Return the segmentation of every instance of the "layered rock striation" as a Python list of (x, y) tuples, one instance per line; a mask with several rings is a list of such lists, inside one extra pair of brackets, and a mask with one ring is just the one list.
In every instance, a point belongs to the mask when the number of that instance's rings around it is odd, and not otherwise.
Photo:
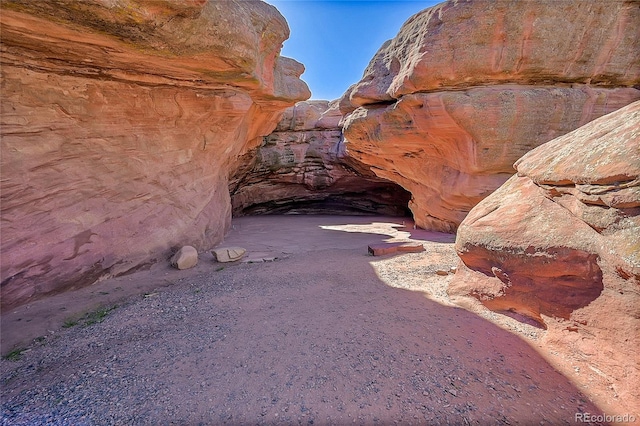
[(589, 364), (610, 381), (609, 386), (631, 408), (640, 401), (636, 384), (640, 378), (637, 349), (640, 342), (640, 100), (533, 150), (516, 162), (517, 173), (496, 191), (473, 208), (457, 230), (456, 249), (463, 262), (449, 288), (449, 294), (460, 299), (471, 295), (492, 310), (529, 317), (548, 329), (544, 343)]
[(339, 214), (378, 214), (398, 216), (407, 214), (410, 194), (395, 183), (379, 178), (364, 165), (345, 155), (341, 123), (342, 116), (335, 102), (321, 101), (305, 101), (287, 109), (274, 132), (264, 138), (260, 146), (244, 155), (235, 175), (231, 180), (230, 189), (234, 216), (253, 214), (295, 214), (306, 213)]
[(276, 9), (260, 1), (190, 1), (186, 2), (129, 0), (48, 1), (26, 2), (2, 1), (1, 22), (2, 121), (1, 125), (2, 223), (1, 246), (2, 305), (3, 310), (45, 294), (71, 288), (130, 271), (168, 255), (171, 248), (189, 244), (202, 251), (220, 242), (230, 224), (231, 212), (228, 181), (237, 157), (256, 145), (274, 129), (283, 110), (311, 94), (299, 77), (304, 69), (301, 64), (279, 55), (281, 44), (289, 35), (288, 25)]
[(537, 0), (521, 2), (449, 1), (416, 14), (405, 23), (396, 37), (383, 45), (368, 66), (361, 81), (351, 86), (340, 101), (341, 111), (346, 114), (344, 132), (349, 155), (370, 166), (377, 175), (398, 183), (413, 194), (410, 206), (417, 224), (423, 228), (454, 232), (470, 209), (506, 181), (513, 173), (512, 164), (528, 151), (640, 98), (640, 41), (637, 36), (640, 12), (635, 1), (577, 3)]

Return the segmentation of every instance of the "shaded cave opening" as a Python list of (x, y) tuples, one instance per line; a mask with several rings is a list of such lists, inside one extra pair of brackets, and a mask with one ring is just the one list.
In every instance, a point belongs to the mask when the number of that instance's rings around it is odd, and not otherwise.
[[(272, 189), (274, 194), (292, 192), (304, 192), (298, 194), (251, 201), (247, 200), (242, 200), (232, 194), (233, 217), (265, 215), (331, 215), (354, 216), (386, 216), (411, 218), (412, 214), (408, 206), (411, 197), (411, 193), (395, 183), (382, 180), (373, 184), (369, 182), (360, 189), (351, 187), (343, 190), (331, 187), (331, 191), (311, 190), (304, 188), (288, 188), (290, 191)], [(266, 188), (263, 194), (268, 193)]]
[(340, 129), (315, 131), (279, 131), (263, 138), (262, 144), (239, 158), (234, 172), (229, 178), (229, 193), (231, 197), (232, 217), (271, 215), (320, 215), (413, 217), (409, 205), (411, 193), (396, 183), (376, 175), (370, 167), (343, 153), (343, 136)]
[(377, 175), (372, 167), (349, 155), (340, 123), (342, 116), (338, 109), (329, 108), (329, 101), (301, 102), (285, 111), (278, 125), (273, 132), (262, 138), (259, 145), (239, 157), (229, 178), (229, 191), (231, 199), (233, 217), (265, 215), (328, 215), (413, 217), (408, 205), (413, 195), (397, 183)]

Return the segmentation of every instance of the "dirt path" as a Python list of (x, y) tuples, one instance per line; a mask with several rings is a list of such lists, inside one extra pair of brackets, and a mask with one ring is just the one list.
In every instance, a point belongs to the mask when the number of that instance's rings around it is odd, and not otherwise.
[[(400, 228), (398, 220), (363, 218), (317, 217), (266, 217), (237, 220), (226, 244), (245, 246), (254, 260), (277, 257), (276, 261), (219, 266), (203, 254), (197, 269), (176, 272), (163, 267), (103, 284), (91, 290), (58, 298), (51, 318), (72, 314), (71, 306), (90, 306), (100, 299), (108, 305), (125, 293), (114, 290), (129, 283), (145, 295), (128, 296), (96, 323), (48, 331), (34, 326), (33, 313), (44, 312), (45, 304), (37, 303), (3, 317), (3, 340), (20, 328), (41, 336), (17, 361), (1, 360), (2, 424), (20, 425), (45, 424), (317, 424), (572, 424), (577, 412), (600, 413), (563, 375), (555, 371), (520, 335), (527, 335), (534, 341), (539, 330), (513, 322), (500, 327), (479, 316), (449, 304), (444, 291), (450, 276), (435, 275), (435, 269), (456, 264), (450, 235)], [(379, 258), (367, 256), (367, 244), (411, 238), (424, 242), (427, 252)], [(504, 329), (518, 326), (518, 335)]]

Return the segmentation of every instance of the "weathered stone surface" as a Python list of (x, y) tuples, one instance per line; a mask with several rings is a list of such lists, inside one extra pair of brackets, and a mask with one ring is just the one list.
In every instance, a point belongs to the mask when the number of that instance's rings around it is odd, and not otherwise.
[[(639, 42), (636, 34), (640, 19), (640, 11), (630, 2), (588, 2), (580, 5), (564, 2), (537, 0), (516, 3), (474, 1), (445, 3), (426, 10), (408, 20), (395, 38), (384, 44), (369, 65), (362, 80), (349, 88), (339, 103), (341, 111), (346, 114), (344, 131), (347, 154), (371, 167), (377, 175), (398, 183), (413, 194), (410, 206), (419, 227), (453, 232), (472, 207), (506, 181), (513, 172), (512, 164), (527, 151), (640, 98)], [(571, 23), (565, 23), (568, 12), (572, 15)]]
[(239, 247), (224, 247), (222, 248), (218, 248), (211, 251), (213, 256), (216, 261), (221, 263), (232, 262), (239, 260), (245, 255), (246, 249)]
[(193, 267), (197, 265), (198, 259), (198, 252), (194, 247), (190, 246), (183, 246), (174, 254), (170, 260), (170, 264), (174, 267), (181, 270), (188, 269)]
[(633, 86), (640, 82), (640, 40), (637, 36), (637, 28), (640, 22), (640, 11), (635, 0), (609, 2), (593, 1), (576, 3), (545, 0), (514, 2), (494, 2), (474, 0), (445, 2), (414, 15), (405, 23), (397, 36), (383, 45), (368, 66), (361, 81), (352, 88), (349, 98), (353, 106), (392, 101), (407, 94), (454, 88), (458, 89), (493, 84), (547, 85), (551, 82), (565, 84), (587, 84), (606, 87)]
[(230, 184), (234, 216), (252, 214), (295, 213), (356, 214), (371, 213), (389, 215), (406, 215), (410, 195), (402, 188), (388, 180), (379, 178), (364, 165), (345, 155), (340, 121), (342, 117), (335, 102), (319, 101), (300, 102), (285, 112), (275, 131), (264, 139), (261, 146), (245, 155)]
[(492, 310), (521, 314), (547, 327), (546, 342), (577, 359), (585, 360), (609, 379), (617, 394), (632, 407), (640, 402), (640, 395), (635, 384), (640, 376), (637, 349), (640, 344), (640, 296), (638, 290), (640, 283), (640, 102), (636, 102), (541, 146), (522, 157), (516, 164), (518, 173), (473, 209), (459, 227), (455, 247), (463, 263), (449, 289), (450, 295), (458, 297), (473, 296)]
[(2, 84), (1, 172), (2, 178), (2, 303), (3, 309), (45, 294), (92, 283), (101, 278), (121, 274), (166, 256), (166, 248), (192, 244), (202, 251), (220, 242), (230, 224), (231, 209), (227, 183), (236, 159), (273, 130), (283, 110), (311, 94), (299, 77), (304, 68), (295, 61), (278, 56), (282, 41), (288, 36), (287, 24), (274, 7), (256, 1), (190, 2), (124, 0), (115, 2), (73, 1), (2, 2)]
[(275, 132), (291, 132), (327, 130), (334, 131), (342, 128), (340, 122), (343, 116), (338, 107), (336, 101), (331, 102), (324, 100), (311, 100), (299, 102), (294, 106), (286, 109), (274, 131)]
[(344, 128), (348, 155), (372, 166), (378, 176), (397, 182), (412, 193), (411, 209), (418, 226), (452, 233), (472, 207), (506, 181), (513, 173), (512, 164), (528, 151), (577, 127), (640, 98), (640, 91), (632, 88), (602, 89), (585, 86), (577, 88), (522, 86), (507, 85), (456, 91), (406, 95), (391, 106), (372, 108), (359, 108), (346, 118)]
[(373, 256), (381, 256), (390, 254), (403, 253), (413, 253), (425, 251), (424, 245), (420, 243), (408, 242), (398, 242), (394, 243), (387, 243), (373, 244), (368, 246), (368, 253)]

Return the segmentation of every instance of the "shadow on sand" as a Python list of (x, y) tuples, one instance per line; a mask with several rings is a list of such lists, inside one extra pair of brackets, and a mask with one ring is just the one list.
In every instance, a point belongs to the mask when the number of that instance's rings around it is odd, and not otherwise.
[[(573, 424), (577, 412), (600, 413), (599, 409), (519, 337), (467, 311), (433, 302), (419, 292), (390, 287), (378, 278), (366, 252), (366, 244), (387, 242), (388, 233), (341, 232), (321, 227), (360, 226), (372, 223), (371, 218), (278, 217), (237, 219), (226, 245), (246, 245), (249, 250), (278, 251), (290, 254), (288, 258), (273, 262), (233, 265), (188, 276), (153, 297), (131, 299), (102, 322), (87, 328), (71, 328), (45, 346), (36, 346), (18, 362), (2, 361), (3, 415), (9, 424), (34, 419), (84, 419), (82, 424), (357, 424)], [(411, 237), (438, 242), (452, 242), (452, 235), (416, 232)]]

